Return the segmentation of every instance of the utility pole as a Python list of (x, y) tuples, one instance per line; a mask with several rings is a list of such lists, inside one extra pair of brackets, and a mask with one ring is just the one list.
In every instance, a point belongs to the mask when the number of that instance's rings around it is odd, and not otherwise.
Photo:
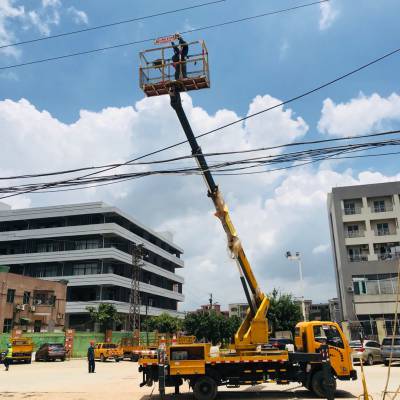
[(140, 297), (140, 282), (141, 272), (143, 264), (143, 252), (144, 248), (142, 244), (138, 245), (133, 245), (132, 252), (132, 275), (131, 282), (130, 301), (129, 316), (128, 314), (129, 327), (132, 332), (136, 331), (140, 333), (140, 308), (141, 304)]
[(209, 299), (209, 309), (212, 310), (213, 306), (212, 308), (213, 304), (213, 294), (211, 293), (208, 295), (210, 296)]

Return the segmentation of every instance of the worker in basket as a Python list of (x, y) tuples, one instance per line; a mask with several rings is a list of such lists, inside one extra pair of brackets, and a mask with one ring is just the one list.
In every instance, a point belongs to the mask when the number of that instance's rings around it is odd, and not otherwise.
[(175, 45), (174, 41), (172, 43), (174, 54), (172, 58), (173, 65), (175, 69), (175, 81), (187, 77), (186, 59), (187, 59), (189, 47), (187, 43), (180, 34), (175, 34), (179, 42), (179, 45)]

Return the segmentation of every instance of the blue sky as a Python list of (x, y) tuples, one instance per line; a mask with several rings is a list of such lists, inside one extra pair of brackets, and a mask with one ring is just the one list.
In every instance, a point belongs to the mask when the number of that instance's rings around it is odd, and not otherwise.
[[(59, 61), (0, 71), (0, 124), (2, 141), (13, 155), (3, 155), (2, 171), (23, 172), (100, 163), (124, 159), (182, 139), (182, 134), (165, 100), (144, 101), (138, 85), (138, 52), (153, 45), (148, 43)], [(189, 40), (205, 39), (209, 52), (212, 88), (194, 93), (186, 101), (197, 133), (247, 114), (252, 103), (254, 108), (272, 104), (274, 99), (284, 100), (308, 90), (398, 47), (400, 3), (396, 0), (330, 0), (328, 8), (328, 22), (321, 26), (322, 11), (319, 5), (255, 20), (186, 35)], [(309, 287), (318, 287), (309, 295), (319, 301), (335, 295), (324, 196), (331, 186), (393, 179), (399, 172), (397, 157), (331, 163), (260, 180), (221, 179), (239, 225), (247, 235), (243, 240), (248, 244), (265, 289), (270, 290), (272, 285), (296, 292), (296, 275), (289, 274), (290, 286), (282, 270), (290, 271), (281, 255), (289, 247), (299, 249), (306, 255), (305, 274)], [(207, 149), (234, 149), (241, 141), (253, 145), (286, 143), (301, 138), (309, 139), (357, 134), (399, 126), (400, 113), (398, 100), (400, 60), (399, 53), (351, 77), (292, 104), (276, 116), (263, 115), (259, 125), (213, 136), (202, 142)], [(184, 273), (188, 281), (193, 271), (206, 271), (217, 279), (220, 269), (226, 271), (234, 289), (226, 291), (226, 299), (217, 299), (222, 303), (242, 299), (234, 269), (230, 272), (221, 233), (214, 220), (199, 227), (199, 235), (210, 236), (210, 229), (218, 238), (215, 243), (196, 246), (196, 237), (179, 232), (183, 226), (192, 231), (210, 208), (207, 197), (201, 198), (198, 177), (153, 179), (107, 191), (88, 191), (72, 195), (32, 195), (12, 202), (14, 207), (53, 204), (68, 201), (86, 201), (103, 200), (114, 203), (155, 228), (174, 231), (176, 239), (185, 249), (187, 266)], [(219, 4), (115, 27), (17, 47), (17, 52), (0, 52), (0, 67), (23, 62), (158, 36), (303, 4), (306, 0), (228, 0)], [(37, 0), (28, 2), (0, 0), (0, 41), (4, 43), (64, 32), (196, 4), (201, 1), (85, 1)], [(187, 308), (206, 301), (206, 293), (195, 299), (190, 295), (199, 292), (200, 283), (189, 283), (187, 287)], [(302, 219), (288, 211), (288, 219), (279, 219), (279, 205), (306, 208)], [(314, 233), (300, 234), (309, 225), (315, 225)], [(329, 98), (331, 103), (322, 116), (323, 103)], [(39, 160), (41, 152), (48, 157), (48, 164)], [(158, 130), (165, 133), (161, 138), (152, 133)], [(257, 229), (252, 229), (252, 218), (258, 222)], [(182, 147), (177, 154), (185, 154), (189, 151)], [(323, 119), (325, 128), (317, 128)], [(300, 192), (291, 196), (291, 189)], [(82, 110), (90, 111), (82, 116)]]

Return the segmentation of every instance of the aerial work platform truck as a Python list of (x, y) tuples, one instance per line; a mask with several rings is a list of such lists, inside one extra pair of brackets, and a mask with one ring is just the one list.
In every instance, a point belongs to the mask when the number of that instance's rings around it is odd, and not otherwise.
[[(207, 49), (203, 41), (188, 43), (177, 35), (170, 40), (179, 40), (179, 44), (166, 45), (140, 53), (140, 86), (147, 96), (169, 95), (171, 106), (177, 115), (207, 188), (207, 195), (214, 204), (216, 217), (220, 220), (227, 239), (229, 251), (237, 266), (241, 283), (249, 306), (246, 316), (235, 335), (233, 342), (228, 349), (212, 352), (211, 343), (196, 343), (185, 345), (174, 345), (158, 351), (157, 357), (140, 358), (139, 363), (139, 370), (143, 375), (141, 386), (158, 383), (160, 395), (164, 396), (166, 387), (174, 387), (177, 394), (183, 381), (188, 381), (196, 400), (214, 400), (219, 386), (235, 387), (273, 382), (279, 384), (300, 383), (320, 397), (333, 399), (336, 386), (336, 379), (343, 380), (357, 379), (356, 372), (353, 368), (349, 344), (338, 324), (330, 321), (298, 322), (295, 331), (295, 351), (278, 350), (269, 346), (269, 334), (267, 314), (270, 300), (261, 290), (243, 248), (230, 216), (228, 208), (214, 179), (182, 106), (181, 92), (210, 88), (208, 57)], [(184, 45), (189, 46), (189, 51), (174, 64), (171, 60), (171, 53), (181, 52)], [(180, 68), (179, 74), (173, 73), (173, 68)], [(180, 67), (185, 62), (185, 68)]]

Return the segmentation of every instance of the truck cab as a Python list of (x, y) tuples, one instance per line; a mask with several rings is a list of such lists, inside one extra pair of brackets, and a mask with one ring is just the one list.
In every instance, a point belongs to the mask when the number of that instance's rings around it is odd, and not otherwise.
[(330, 362), (335, 375), (340, 380), (356, 379), (357, 376), (352, 364), (351, 355), (352, 351), (347, 340), (342, 331), (337, 323), (329, 321), (312, 321), (310, 322), (301, 322), (296, 325), (295, 334), (295, 343), (296, 351), (308, 353), (319, 353), (321, 345), (328, 345)]

